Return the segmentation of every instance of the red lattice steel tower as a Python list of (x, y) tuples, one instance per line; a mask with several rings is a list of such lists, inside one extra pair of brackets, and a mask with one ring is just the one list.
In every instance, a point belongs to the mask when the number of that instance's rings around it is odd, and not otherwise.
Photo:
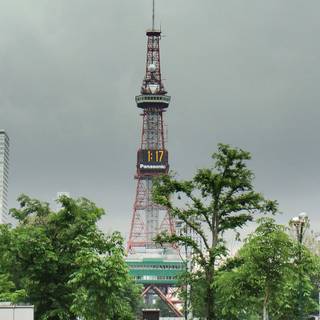
[(160, 175), (168, 174), (169, 169), (168, 156), (168, 152), (165, 145), (164, 122), (163, 116), (165, 111), (168, 107), (171, 99), (167, 94), (161, 78), (160, 57), (160, 47), (161, 31), (154, 28), (154, 14), (153, 16), (153, 28), (146, 31), (147, 39), (147, 51), (145, 75), (141, 89), (141, 94), (135, 97), (137, 105), (142, 111), (141, 115), (143, 120), (142, 126), (141, 143), (140, 147), (137, 153), (137, 169), (135, 177), (137, 181), (136, 195), (134, 205), (129, 237), (128, 244), (128, 251), (131, 252), (138, 248), (156, 248), (153, 238), (161, 231), (174, 232), (174, 223), (168, 212), (167, 208), (155, 204), (152, 200), (152, 190), (153, 178)]

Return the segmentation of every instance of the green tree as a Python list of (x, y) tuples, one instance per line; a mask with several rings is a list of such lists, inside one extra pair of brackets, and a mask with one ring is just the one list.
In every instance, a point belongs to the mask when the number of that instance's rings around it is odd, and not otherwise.
[(15, 284), (10, 279), (10, 275), (8, 274), (0, 274), (0, 302), (9, 302), (16, 303), (24, 300), (26, 294), (25, 290), (16, 290)]
[[(256, 311), (262, 310), (264, 320), (269, 320), (269, 311), (270, 301), (275, 298), (280, 289), (284, 284), (285, 277), (288, 272), (291, 261), (293, 245), (292, 241), (286, 233), (283, 226), (276, 225), (272, 219), (263, 219), (255, 232), (247, 238), (247, 243), (240, 249), (239, 256), (244, 262), (239, 269), (234, 270), (230, 273), (226, 273), (220, 276), (219, 287), (227, 291), (231, 288), (224, 288), (225, 282), (223, 281), (236, 283), (236, 280), (241, 285), (237, 287), (239, 298), (247, 292), (247, 297), (256, 297), (260, 301), (261, 307)], [(243, 299), (241, 304), (245, 303), (248, 307), (248, 302)], [(245, 310), (245, 304), (241, 307)]]
[[(23, 195), (19, 197), (20, 209), (11, 209), (11, 214), (18, 219), (19, 224), (16, 228), (9, 230), (10, 237), (4, 237), (0, 240), (2, 244), (2, 239), (8, 242), (4, 248), (7, 259), (3, 264), (16, 288), (25, 290), (27, 296), (26, 301), (35, 305), (36, 320), (74, 320), (79, 316), (85, 319), (92, 319), (89, 309), (93, 315), (99, 310), (100, 314), (104, 313), (104, 319), (114, 319), (112, 307), (106, 308), (100, 304), (110, 300), (93, 298), (81, 309), (79, 304), (81, 293), (91, 297), (91, 283), (100, 283), (102, 288), (105, 281), (112, 277), (109, 273), (119, 269), (115, 279), (110, 280), (109, 284), (116, 285), (109, 288), (107, 293), (109, 298), (123, 300), (126, 285), (130, 287), (132, 297), (136, 297), (136, 292), (125, 267), (123, 247), (121, 238), (117, 232), (107, 237), (97, 228), (96, 223), (104, 213), (103, 209), (98, 208), (89, 200), (82, 198), (76, 200), (63, 196), (58, 200), (62, 207), (58, 212), (54, 212), (50, 209), (48, 204)], [(132, 305), (124, 300), (124, 308), (128, 317), (118, 319), (130, 319), (129, 315), (134, 312)], [(77, 281), (80, 277), (84, 284), (78, 285)], [(84, 257), (90, 258), (88, 262)], [(103, 274), (104, 270), (108, 274)]]
[(74, 301), (71, 309), (84, 320), (103, 320), (107, 319), (118, 320), (134, 320), (140, 303), (140, 288), (134, 284), (133, 280), (129, 277), (127, 266), (123, 258), (124, 253), (122, 237), (118, 233), (114, 233), (111, 240), (108, 244), (103, 256), (99, 253), (91, 250), (92, 245), (87, 243), (93, 240), (81, 237), (79, 240), (79, 245), (84, 248), (78, 252), (75, 263), (79, 266), (75, 273), (71, 275), (69, 283), (74, 289)]
[(205, 280), (205, 315), (208, 320), (217, 319), (215, 283), (216, 265), (220, 258), (228, 253), (223, 237), (224, 233), (231, 230), (235, 231), (253, 220), (255, 213), (275, 213), (277, 209), (277, 203), (273, 201), (268, 201), (259, 193), (255, 192), (253, 185), (253, 172), (247, 168), (246, 161), (251, 158), (250, 153), (222, 144), (218, 144), (218, 151), (212, 155), (214, 163), (212, 168), (200, 169), (191, 180), (179, 181), (169, 176), (163, 176), (155, 183), (154, 198), (156, 202), (169, 208), (172, 216), (182, 221), (200, 237), (203, 243), (204, 251), (200, 248), (199, 244), (187, 235), (176, 235), (160, 234), (156, 240), (160, 243), (173, 243), (193, 248), (195, 264), (202, 270)]
[[(220, 319), (261, 319), (265, 319), (286, 320), (297, 318), (298, 310), (298, 271), (299, 265), (297, 261), (297, 244), (287, 234), (285, 227), (274, 223), (273, 219), (268, 218), (259, 220), (260, 224), (255, 232), (248, 237), (244, 245), (239, 251), (237, 257), (229, 260), (219, 271), (216, 284), (219, 295), (219, 303)], [(302, 256), (304, 302), (305, 314), (312, 312), (315, 305), (312, 295), (314, 288), (314, 277), (319, 276), (319, 263), (316, 258), (311, 252), (304, 248)]]
[(26, 294), (24, 290), (17, 290), (15, 285), (11, 278), (10, 272), (11, 258), (9, 254), (8, 248), (10, 248), (11, 242), (11, 236), (10, 229), (9, 225), (1, 224), (0, 227), (0, 253), (1, 251), (0, 260), (0, 302), (4, 301), (17, 303), (21, 301), (25, 298), (25, 294)]
[(206, 302), (205, 298), (206, 294), (206, 280), (204, 275), (202, 271), (198, 271), (191, 274), (186, 274), (181, 277), (181, 285), (185, 286), (186, 282), (190, 285), (190, 290), (187, 294), (187, 288), (184, 289), (181, 295), (182, 299), (186, 301), (188, 295), (189, 303), (189, 310), (191, 305), (193, 316), (201, 319), (205, 319), (206, 309)]

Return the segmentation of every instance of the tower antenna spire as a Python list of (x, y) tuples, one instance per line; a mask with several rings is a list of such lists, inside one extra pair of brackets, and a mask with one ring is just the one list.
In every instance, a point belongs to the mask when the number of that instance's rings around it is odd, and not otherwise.
[(152, 22), (152, 30), (154, 30), (155, 26), (155, 0), (153, 0), (153, 7)]

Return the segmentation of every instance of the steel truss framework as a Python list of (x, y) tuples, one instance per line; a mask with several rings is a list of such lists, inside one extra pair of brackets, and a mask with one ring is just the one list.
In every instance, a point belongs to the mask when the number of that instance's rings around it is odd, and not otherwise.
[[(137, 182), (136, 193), (127, 248), (129, 252), (134, 252), (135, 248), (157, 248), (157, 244), (155, 244), (153, 240), (156, 235), (163, 231), (174, 233), (174, 224), (168, 212), (167, 208), (160, 206), (152, 201), (152, 192), (153, 178), (162, 174), (168, 174), (169, 167), (168, 163), (164, 172), (155, 171), (153, 172), (144, 172), (140, 170), (139, 163), (137, 159), (137, 172), (135, 176)], [(150, 102), (141, 106), (137, 105), (144, 110), (141, 115), (143, 119), (140, 150), (160, 150), (166, 152), (163, 115), (167, 106), (161, 104), (157, 104), (155, 99), (155, 103)], [(146, 72), (141, 91), (141, 95), (150, 96), (167, 96), (161, 79), (160, 62), (160, 48), (159, 44), (161, 32), (156, 30), (147, 31), (148, 42), (147, 47)]]

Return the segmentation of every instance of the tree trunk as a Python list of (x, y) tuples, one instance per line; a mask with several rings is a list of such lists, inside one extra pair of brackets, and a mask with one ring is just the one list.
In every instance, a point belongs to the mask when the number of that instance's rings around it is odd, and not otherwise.
[(207, 320), (216, 320), (215, 308), (214, 303), (214, 294), (213, 289), (209, 288), (208, 287), (207, 294)]
[(266, 286), (265, 293), (265, 294), (263, 306), (263, 320), (269, 320), (268, 306), (269, 302), (269, 291), (267, 287)]
[(264, 303), (263, 308), (263, 320), (269, 320), (268, 311), (267, 312), (267, 307)]
[(206, 303), (207, 303), (206, 310), (206, 319), (209, 320), (217, 320), (216, 316), (215, 303), (215, 290), (213, 285), (214, 275), (214, 271), (212, 268), (207, 274), (207, 284)]

